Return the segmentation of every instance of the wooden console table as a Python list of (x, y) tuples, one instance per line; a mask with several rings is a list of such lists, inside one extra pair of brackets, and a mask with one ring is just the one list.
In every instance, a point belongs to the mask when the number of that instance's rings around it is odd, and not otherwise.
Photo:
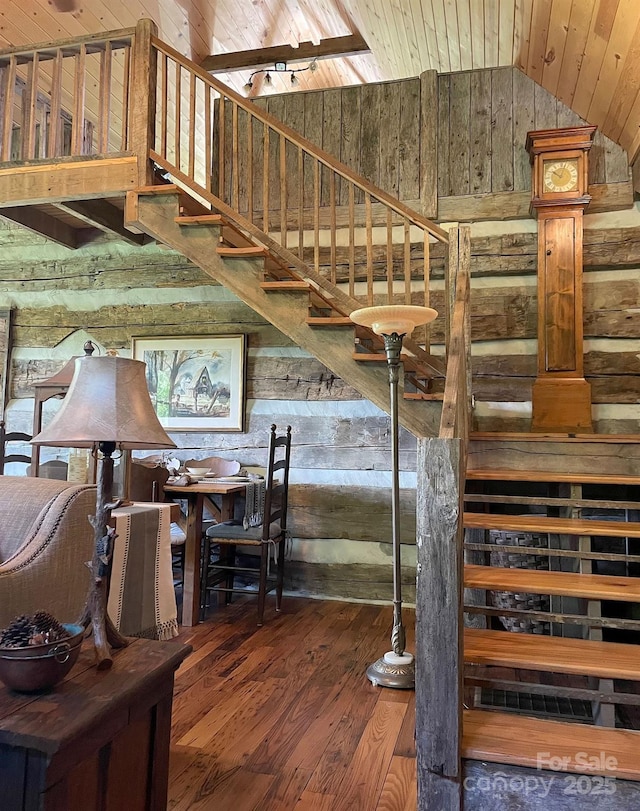
[(93, 665), (93, 650), (87, 641), (79, 660), (67, 677), (50, 692), (37, 696), (19, 695), (0, 684), (0, 786), (2, 811), (166, 811), (169, 743), (174, 672), (190, 651), (191, 647), (174, 641), (163, 642), (135, 638), (128, 647), (115, 652), (112, 669), (98, 672)]

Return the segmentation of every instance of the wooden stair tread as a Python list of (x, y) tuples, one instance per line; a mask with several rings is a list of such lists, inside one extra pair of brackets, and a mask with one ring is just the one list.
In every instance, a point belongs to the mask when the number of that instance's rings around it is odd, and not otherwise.
[(533, 514), (527, 515), (506, 515), (485, 513), (465, 512), (463, 518), (464, 528), (470, 528), (565, 534), (573, 535), (617, 537), (640, 537), (640, 522), (631, 522), (562, 518), (545, 516)]
[(640, 443), (640, 434), (599, 434), (595, 433), (583, 434), (551, 433), (540, 432), (536, 433), (496, 432), (470, 432), (469, 441), (529, 441), (534, 442), (547, 441), (577, 443), (607, 443), (636, 444)]
[(230, 246), (220, 245), (216, 248), (216, 251), (220, 256), (233, 258), (254, 257), (262, 257), (267, 255), (267, 251), (265, 248), (258, 246), (234, 247)]
[(293, 290), (308, 291), (311, 286), (308, 282), (301, 280), (285, 280), (283, 281), (265, 281), (260, 283), (260, 288), (267, 291), (274, 290), (272, 291), (283, 290)]
[(208, 214), (190, 215), (181, 215), (175, 218), (176, 223), (180, 225), (222, 225), (226, 223), (223, 217), (219, 214), (213, 213)]
[(599, 575), (475, 565), (468, 563), (465, 567), (465, 587), (491, 590), (581, 597), (597, 600), (613, 600), (635, 602), (640, 602), (640, 578)]
[[(565, 771), (582, 774), (595, 774), (632, 780), (640, 780), (640, 762), (637, 755), (640, 744), (640, 732), (628, 730), (534, 718), (506, 713), (477, 710), (464, 710), (463, 715), (463, 729), (462, 752), (463, 758), (536, 768), (542, 765), (538, 761), (540, 754), (548, 752), (555, 757), (567, 758)], [(577, 758), (577, 753), (584, 753), (584, 757)], [(613, 757), (617, 765), (612, 769), (613, 762)]]
[(306, 319), (306, 323), (311, 326), (346, 326), (353, 327), (353, 323), (348, 316), (330, 316), (326, 317), (310, 316)]
[(545, 482), (599, 484), (615, 484), (640, 485), (640, 476), (582, 473), (578, 472), (574, 473), (513, 469), (469, 469), (466, 473), (466, 478), (472, 480), (513, 481)]
[(466, 628), (464, 632), (464, 660), (468, 663), (561, 673), (633, 680), (640, 680), (640, 650), (637, 645), (596, 641), (534, 634)]

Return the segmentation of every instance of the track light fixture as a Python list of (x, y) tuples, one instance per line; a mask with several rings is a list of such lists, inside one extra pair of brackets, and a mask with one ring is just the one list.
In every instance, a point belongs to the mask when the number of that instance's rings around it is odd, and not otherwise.
[(316, 58), (305, 67), (296, 69), (288, 68), (286, 62), (275, 62), (273, 68), (260, 69), (253, 72), (244, 86), (244, 90), (248, 93), (253, 87), (253, 80), (256, 75), (264, 74), (264, 83), (268, 86), (272, 86), (273, 82), (272, 72), (280, 74), (285, 73), (290, 74), (290, 79), (291, 85), (295, 87), (299, 84), (299, 80), (296, 74), (307, 71), (315, 72), (318, 68)]

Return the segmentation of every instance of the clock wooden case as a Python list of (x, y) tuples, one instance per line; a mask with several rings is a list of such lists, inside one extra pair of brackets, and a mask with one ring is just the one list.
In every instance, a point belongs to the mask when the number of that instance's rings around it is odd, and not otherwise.
[(592, 431), (590, 384), (584, 379), (583, 364), (582, 245), (583, 241), (583, 213), (591, 198), (588, 192), (588, 154), (596, 127), (587, 126), (571, 128), (535, 131), (528, 134), (526, 145), (532, 160), (532, 190), (531, 213), (538, 218), (538, 370), (532, 397), (532, 430), (539, 431), (578, 433)]

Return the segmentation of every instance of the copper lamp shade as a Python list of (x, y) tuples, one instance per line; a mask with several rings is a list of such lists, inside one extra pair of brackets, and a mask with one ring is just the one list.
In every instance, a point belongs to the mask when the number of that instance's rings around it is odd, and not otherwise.
[(143, 362), (117, 356), (81, 356), (76, 359), (74, 376), (61, 408), (48, 425), (32, 440), (33, 444), (60, 447), (92, 448), (102, 442), (115, 442), (120, 449), (172, 448), (176, 447), (159, 422), (150, 399), (145, 374), (145, 366)]

